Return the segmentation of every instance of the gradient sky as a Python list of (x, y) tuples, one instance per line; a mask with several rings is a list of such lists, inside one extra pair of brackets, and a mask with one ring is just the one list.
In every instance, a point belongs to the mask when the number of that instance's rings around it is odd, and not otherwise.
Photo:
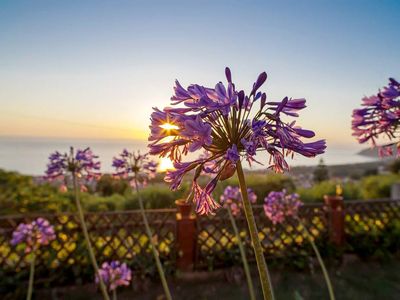
[(328, 140), (328, 145), (338, 147), (357, 144), (351, 136), (350, 126), (352, 109), (358, 106), (362, 96), (374, 93), (387, 82), (389, 76), (400, 78), (400, 41), (398, 33), (400, 18), (400, 1), (277, 1), (273, 2), (261, 1), (125, 1), (3, 1), (0, 6), (0, 135), (106, 138), (147, 138), (151, 106), (166, 106), (172, 93), (173, 82), (177, 78), (185, 85), (192, 83), (212, 85), (224, 78), (224, 66), (230, 66), (237, 86), (248, 89), (261, 71), (267, 71), (269, 78), (264, 89), (270, 99), (280, 99), (286, 96), (307, 98), (308, 106), (299, 121), (300, 125), (317, 131), (317, 136)]

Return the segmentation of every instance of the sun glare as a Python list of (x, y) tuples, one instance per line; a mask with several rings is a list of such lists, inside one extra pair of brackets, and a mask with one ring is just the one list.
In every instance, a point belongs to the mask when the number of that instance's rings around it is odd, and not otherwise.
[(179, 129), (179, 127), (173, 124), (167, 123), (164, 124), (160, 126), (160, 127), (167, 130), (178, 129)]
[(174, 167), (172, 161), (167, 157), (163, 157), (162, 159), (161, 157), (159, 161), (158, 172), (166, 172), (168, 170), (174, 170)]

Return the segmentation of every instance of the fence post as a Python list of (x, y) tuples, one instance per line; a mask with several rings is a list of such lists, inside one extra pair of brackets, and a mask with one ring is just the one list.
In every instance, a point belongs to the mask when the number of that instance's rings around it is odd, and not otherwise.
[(343, 197), (339, 196), (331, 196), (325, 195), (324, 198), (325, 204), (327, 208), (328, 218), (327, 217), (328, 222), (328, 226), (329, 238), (330, 242), (337, 246), (341, 246), (344, 244), (345, 234), (344, 225), (345, 227), (344, 216), (344, 206)]
[(392, 200), (399, 200), (400, 198), (400, 183), (393, 183), (391, 187), (391, 191), (390, 196)]
[(178, 208), (178, 213), (176, 214), (177, 230), (177, 248), (178, 252), (177, 261), (177, 266), (178, 270), (183, 271), (192, 271), (194, 267), (195, 257), (196, 253), (197, 237), (196, 215), (191, 213), (192, 209), (192, 205), (184, 200), (178, 200), (175, 202)]

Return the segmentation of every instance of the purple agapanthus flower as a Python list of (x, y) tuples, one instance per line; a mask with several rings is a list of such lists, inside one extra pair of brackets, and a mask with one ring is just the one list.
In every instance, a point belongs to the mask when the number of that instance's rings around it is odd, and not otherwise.
[(394, 141), (379, 147), (379, 154), (382, 156), (393, 155), (393, 146), (396, 145), (397, 155), (400, 155), (400, 144), (398, 130), (400, 115), (400, 83), (391, 77), (387, 86), (383, 88), (376, 94), (362, 99), (362, 108), (353, 110), (352, 121), (353, 136), (354, 136), (358, 139), (359, 143), (371, 142), (372, 146), (377, 146), (377, 139), (381, 137), (387, 137), (389, 140)]
[(300, 200), (298, 194), (287, 194), (286, 190), (283, 190), (279, 192), (272, 191), (268, 195), (264, 200), (264, 211), (266, 215), (271, 221), (274, 224), (283, 223), (287, 217), (294, 217), (298, 215), (298, 209), (304, 204)]
[(121, 178), (129, 179), (130, 183), (132, 187), (136, 187), (136, 182), (138, 185), (138, 187), (142, 187), (146, 185), (149, 180), (155, 177), (157, 169), (158, 164), (154, 161), (150, 160), (148, 154), (140, 154), (140, 152), (130, 152), (127, 150), (125, 148), (119, 156), (113, 158), (112, 166), (116, 169), (115, 176)]
[(48, 157), (50, 161), (47, 166), (47, 170), (45, 172), (45, 178), (50, 181), (60, 179), (65, 181), (61, 188), (62, 190), (66, 189), (67, 178), (74, 174), (77, 178), (81, 180), (83, 179), (87, 181), (98, 178), (100, 175), (100, 162), (95, 160), (99, 157), (94, 155), (91, 149), (87, 148), (83, 150), (79, 149), (75, 152), (73, 147), (70, 147), (70, 153), (61, 153), (57, 151), (53, 153)]
[(28, 224), (23, 223), (19, 224), (17, 228), (13, 231), (12, 237), (11, 244), (15, 245), (23, 243), (26, 244), (25, 252), (28, 253), (36, 249), (42, 245), (46, 245), (56, 238), (54, 228), (49, 222), (49, 221), (43, 218), (37, 218), (37, 219)]
[[(239, 215), (242, 209), (241, 192), (239, 187), (237, 187), (227, 186), (224, 191), (222, 195), (220, 197), (220, 202), (224, 208), (230, 208), (231, 212), (235, 216)], [(247, 189), (248, 196), (250, 203), (251, 203), (255, 204), (257, 200), (257, 196), (251, 188)]]
[[(99, 273), (105, 284), (110, 291), (116, 290), (118, 286), (128, 286), (132, 278), (132, 273), (128, 266), (124, 263), (121, 264), (119, 261), (113, 261), (109, 262), (104, 262), (99, 270)], [(98, 285), (100, 279), (96, 275), (95, 281)]]
[[(218, 181), (226, 179), (234, 175), (237, 163), (244, 157), (249, 163), (256, 162), (255, 154), (264, 151), (270, 156), (270, 167), (277, 172), (285, 172), (289, 167), (286, 158), (296, 153), (308, 157), (312, 157), (323, 153), (326, 147), (324, 140), (309, 142), (303, 141), (314, 136), (313, 131), (302, 129), (293, 121), (289, 122), (284, 118), (297, 117), (299, 111), (305, 108), (305, 99), (290, 99), (286, 97), (281, 101), (267, 102), (266, 93), (258, 91), (268, 77), (265, 71), (259, 75), (250, 93), (246, 95), (243, 90), (237, 90), (233, 82), (230, 70), (226, 68), (227, 85), (220, 82), (212, 89), (195, 84), (191, 85), (185, 89), (180, 83), (176, 81), (175, 92), (171, 99), (171, 103), (174, 107), (167, 107), (162, 110), (155, 108), (151, 116), (151, 133), (149, 137), (150, 154), (162, 157), (168, 157), (174, 162), (175, 170), (167, 171), (166, 180), (174, 191), (180, 187), (183, 177), (191, 171), (194, 175), (192, 189), (198, 213), (211, 213), (220, 205), (212, 198), (212, 193)], [(203, 167), (213, 161), (213, 179), (204, 188), (196, 182), (201, 175), (209, 174), (209, 168)], [(205, 150), (209, 156), (190, 161), (186, 158), (190, 153)]]

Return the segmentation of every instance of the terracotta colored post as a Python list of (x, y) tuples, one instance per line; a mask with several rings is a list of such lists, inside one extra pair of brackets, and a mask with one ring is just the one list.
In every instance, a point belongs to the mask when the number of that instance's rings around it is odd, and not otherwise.
[(178, 249), (177, 266), (178, 270), (183, 271), (192, 271), (194, 266), (196, 250), (197, 239), (197, 235), (196, 216), (190, 212), (192, 212), (192, 205), (184, 200), (178, 200), (175, 202), (178, 208), (178, 213), (176, 214), (177, 228), (177, 251)]
[(343, 197), (339, 196), (329, 196), (325, 195), (324, 198), (325, 204), (327, 208), (328, 218), (328, 224), (329, 236), (330, 242), (337, 246), (343, 246), (345, 237), (344, 224), (345, 226), (344, 219), (344, 206)]

